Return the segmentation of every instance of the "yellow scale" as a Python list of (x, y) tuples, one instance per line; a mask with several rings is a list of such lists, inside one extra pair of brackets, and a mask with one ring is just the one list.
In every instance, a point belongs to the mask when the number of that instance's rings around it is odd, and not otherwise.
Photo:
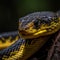
[(15, 41), (19, 40), (18, 39), (18, 36), (16, 36), (14, 40), (11, 42), (12, 37), (11, 36), (6, 39), (3, 37), (2, 36), (2, 40), (6, 40), (4, 44), (0, 39), (0, 50), (6, 48), (15, 43)]

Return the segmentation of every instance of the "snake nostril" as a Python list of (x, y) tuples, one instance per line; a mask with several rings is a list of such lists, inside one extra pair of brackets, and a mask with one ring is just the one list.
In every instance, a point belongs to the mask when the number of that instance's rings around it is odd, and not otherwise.
[(28, 28), (25, 28), (26, 31)]

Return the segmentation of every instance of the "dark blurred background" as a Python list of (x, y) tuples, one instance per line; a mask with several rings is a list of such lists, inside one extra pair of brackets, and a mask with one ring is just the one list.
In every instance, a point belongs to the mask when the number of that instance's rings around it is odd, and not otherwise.
[(13, 31), (18, 30), (18, 21), (20, 17), (21, 19), (21, 17), (33, 12), (40, 11), (52, 11), (57, 12), (55, 11), (60, 10), (60, 4), (58, 0), (57, 1), (53, 0), (0, 0), (0, 33), (9, 31)]

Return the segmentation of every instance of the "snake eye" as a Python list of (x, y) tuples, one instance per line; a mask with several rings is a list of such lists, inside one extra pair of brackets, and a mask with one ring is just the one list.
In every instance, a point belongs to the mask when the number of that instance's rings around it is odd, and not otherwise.
[(36, 19), (34, 22), (34, 28), (38, 29), (41, 22), (40, 23), (40, 19)]

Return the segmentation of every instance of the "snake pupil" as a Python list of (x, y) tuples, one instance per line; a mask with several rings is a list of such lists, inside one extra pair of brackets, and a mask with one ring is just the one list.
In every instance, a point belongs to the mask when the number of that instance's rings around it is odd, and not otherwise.
[(40, 19), (36, 19), (34, 22), (34, 28), (37, 29), (41, 26), (38, 26), (41, 24)]

